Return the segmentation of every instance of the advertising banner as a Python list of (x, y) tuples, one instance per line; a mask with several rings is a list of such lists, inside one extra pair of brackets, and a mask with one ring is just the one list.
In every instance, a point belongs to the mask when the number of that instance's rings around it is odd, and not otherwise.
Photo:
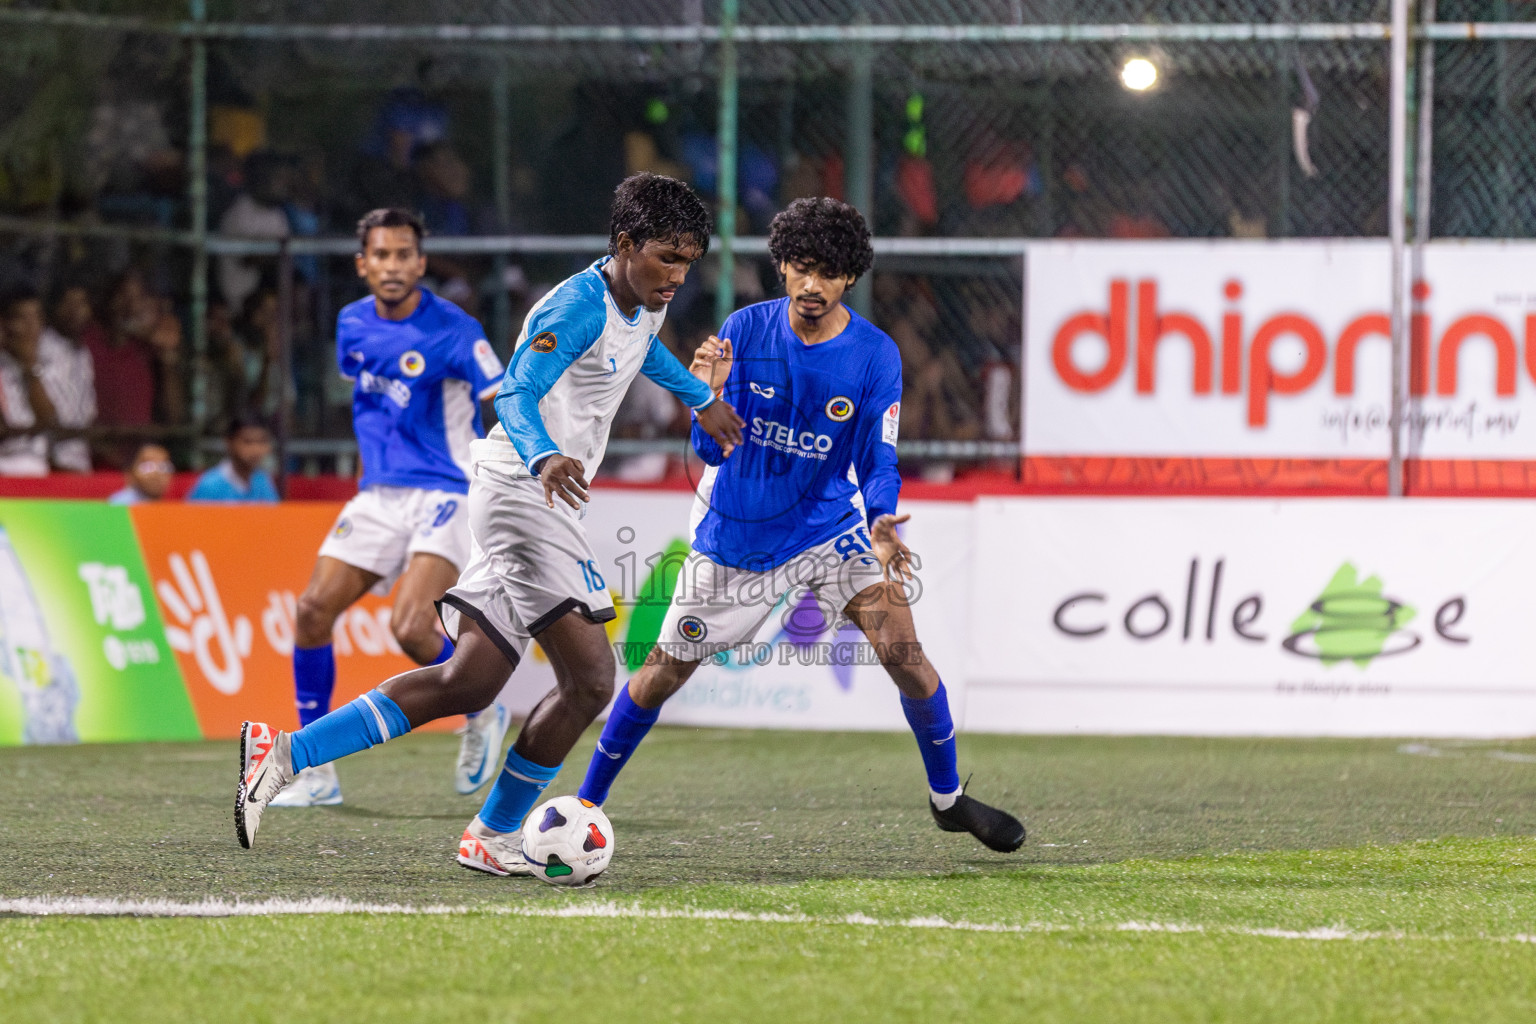
[[(229, 505), (145, 504), (131, 509), (153, 585), (152, 590), (166, 625), (165, 635), (181, 667), (204, 737), (236, 737), (244, 719), (264, 720), (282, 729), (297, 728), (291, 663), (296, 603), (311, 574), (321, 542), (334, 523), (342, 505), (316, 502), (275, 505)], [(391, 603), (370, 594), (341, 617), (333, 634), (337, 673), (333, 707), (348, 701), (393, 675), (416, 667), (400, 650), (389, 629)]]
[(152, 588), (125, 509), (98, 503), (0, 500), (0, 744), (198, 739), (198, 725), (151, 594)]
[[(847, 621), (828, 623), (807, 594), (799, 592), (774, 606), (751, 646), (704, 664), (662, 711), (663, 722), (721, 726), (817, 729), (905, 729), (896, 689), (859, 631)], [(617, 653), (619, 686), (639, 667), (657, 639), (688, 544), (692, 494), (600, 491), (595, 491), (584, 522), (605, 582), (614, 597), (617, 617), (608, 627)], [(913, 517), (902, 533), (922, 562), (914, 599), (914, 616), (927, 656), (941, 669), (959, 674), (965, 655), (965, 601), (970, 565), (971, 504), (956, 502), (910, 502), (902, 505)], [(502, 699), (516, 712), (524, 711), (553, 684), (553, 674), (541, 652), (536, 649), (514, 675)], [(957, 711), (963, 706), (964, 686), (956, 679), (950, 694)]]
[[(1046, 242), (1032, 245), (1027, 256), (1025, 452), (1033, 457), (1385, 460), (1390, 448), (1389, 248), (1376, 240), (1301, 240), (1293, 241)], [(1411, 459), (1536, 460), (1536, 294), (1526, 269), (1536, 254), (1531, 243), (1436, 242), (1426, 246), (1423, 278), (1414, 284), (1404, 449)]]
[(1529, 503), (1485, 500), (1147, 500), (983, 499), (977, 503), (967, 726), (1008, 731), (1328, 735), (1527, 735), (1536, 730), (1536, 666), (1528, 655), (1529, 584), (1536, 575), (1536, 542)]

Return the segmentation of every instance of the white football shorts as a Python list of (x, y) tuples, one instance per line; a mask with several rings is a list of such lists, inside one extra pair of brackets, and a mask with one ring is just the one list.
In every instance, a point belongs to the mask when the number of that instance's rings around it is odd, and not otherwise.
[[(808, 590), (814, 593), (825, 623), (836, 623), (852, 600), (864, 590), (885, 580), (879, 560), (870, 553), (867, 531), (861, 524), (762, 573), (724, 566), (693, 550), (679, 572), (674, 594), (660, 632), (657, 646), (665, 653), (683, 662), (697, 662), (753, 639), (781, 598)], [(782, 614), (790, 616), (797, 614), (796, 600), (784, 604)]]
[(466, 496), (452, 492), (414, 488), (377, 486), (363, 490), (346, 504), (318, 553), (381, 576), (373, 591), (386, 595), (416, 553), (425, 553), (440, 556), (462, 571), (470, 555), (469, 519)]
[(469, 504), (470, 559), (457, 584), (444, 595), (438, 609), (447, 635), (457, 640), (463, 616), (475, 621), (515, 667), (532, 638), (573, 609), (596, 624), (616, 618), (612, 600), (577, 512), (557, 500), (554, 509), (546, 505), (542, 485), (537, 479), (508, 472), (500, 462), (481, 461), (472, 465)]

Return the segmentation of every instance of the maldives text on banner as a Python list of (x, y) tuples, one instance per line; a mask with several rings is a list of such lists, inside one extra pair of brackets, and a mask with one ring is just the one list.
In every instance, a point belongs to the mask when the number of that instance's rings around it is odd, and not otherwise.
[[(1026, 385), (1024, 443), (1029, 456), (1386, 459), (1390, 448), (1389, 248), (1375, 240), (1047, 242), (1031, 245), (1026, 260)], [(1536, 244), (1515, 242), (1437, 242), (1426, 245), (1423, 279), (1414, 283), (1405, 450), (1412, 459), (1536, 460), (1536, 292), (1527, 269), (1536, 258)]]
[(983, 499), (977, 502), (966, 725), (1000, 731), (1219, 734), (1500, 736), (1536, 732), (1536, 672), (1528, 653), (1529, 581), (1536, 577), (1536, 543), (1529, 502), (1489, 500), (1151, 500)]

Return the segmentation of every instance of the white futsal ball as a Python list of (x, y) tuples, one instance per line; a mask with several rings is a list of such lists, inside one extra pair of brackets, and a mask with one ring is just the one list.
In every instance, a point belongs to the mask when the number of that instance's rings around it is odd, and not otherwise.
[(611, 824), (601, 808), (575, 796), (559, 796), (539, 805), (525, 819), (522, 830), (522, 852), (537, 877), (553, 885), (578, 886), (590, 883), (607, 868), (614, 850), (614, 834)]

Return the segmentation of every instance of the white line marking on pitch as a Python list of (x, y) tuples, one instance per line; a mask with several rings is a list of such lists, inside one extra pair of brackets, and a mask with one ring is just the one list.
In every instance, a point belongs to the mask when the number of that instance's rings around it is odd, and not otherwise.
[[(513, 916), (534, 918), (687, 920), (945, 930), (1011, 934), (1113, 932), (1230, 935), (1304, 941), (1437, 940), (1447, 936), (1416, 936), (1401, 932), (1357, 931), (1337, 926), (1303, 930), (1135, 921), (1099, 925), (1032, 922), (1023, 924), (953, 921), (938, 917), (880, 919), (861, 914), (829, 916), (691, 908), (658, 908), (612, 903), (601, 903), (556, 907), (531, 907), (380, 904), (321, 898), (298, 900), (274, 899), (254, 902), (141, 900), (42, 897), (0, 900), (0, 914), (31, 916), (152, 917), (221, 918), (225, 917), (358, 914), (393, 916)], [(1519, 934), (1511, 936), (1473, 936), (1482, 940), (1536, 944), (1536, 935)]]

